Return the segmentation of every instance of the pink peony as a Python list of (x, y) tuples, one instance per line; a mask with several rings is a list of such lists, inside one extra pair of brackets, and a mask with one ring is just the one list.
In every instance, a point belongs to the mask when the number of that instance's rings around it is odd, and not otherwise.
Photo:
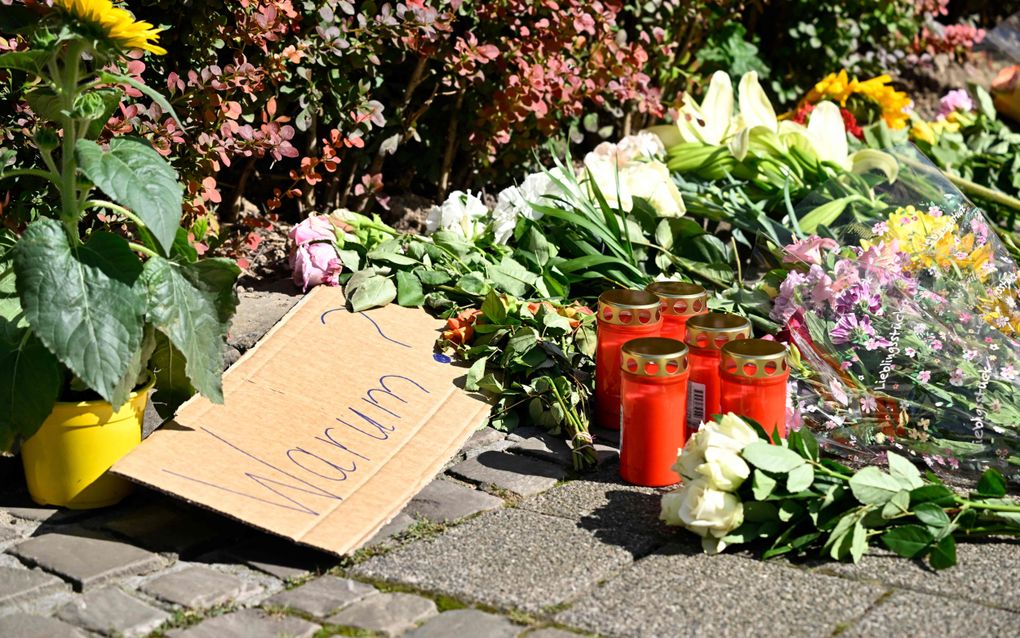
[(828, 238), (824, 238), (817, 236), (811, 236), (803, 240), (796, 242), (785, 247), (787, 254), (783, 257), (783, 261), (787, 263), (804, 263), (809, 265), (822, 263), (822, 251), (835, 249), (839, 246), (835, 240)]
[(295, 246), (301, 246), (312, 241), (321, 241), (325, 240), (334, 241), (336, 237), (334, 225), (324, 216), (311, 216), (306, 219), (292, 228), (289, 234), (289, 238), (293, 242)]
[(302, 287), (302, 291), (307, 291), (311, 287), (322, 284), (333, 286), (339, 285), (339, 276), (343, 267), (335, 246), (332, 242), (319, 241), (306, 243), (295, 247), (292, 251), (290, 257), (290, 263), (294, 283)]

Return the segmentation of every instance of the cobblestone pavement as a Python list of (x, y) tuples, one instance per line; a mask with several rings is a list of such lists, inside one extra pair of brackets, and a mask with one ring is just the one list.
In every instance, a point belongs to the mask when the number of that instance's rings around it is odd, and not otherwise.
[[(764, 562), (744, 553), (705, 557), (691, 538), (658, 522), (658, 492), (618, 481), (613, 433), (600, 433), (602, 466), (596, 473), (578, 478), (569, 471), (569, 452), (562, 440), (525, 427), (508, 437), (488, 428), (475, 433), (457, 458), (367, 547), (344, 559), (303, 548), (141, 488), (115, 509), (81, 512), (38, 507), (28, 499), (18, 458), (0, 460), (0, 637), (151, 636), (230, 638), (357, 636), (570, 638), (579, 635), (632, 637), (713, 636), (1003, 636), (1020, 634), (1020, 544), (1003, 541), (959, 546), (959, 566), (942, 573), (885, 554), (870, 555), (860, 564)], [(239, 352), (250, 346), (296, 299), (285, 292), (247, 292), (231, 340)]]

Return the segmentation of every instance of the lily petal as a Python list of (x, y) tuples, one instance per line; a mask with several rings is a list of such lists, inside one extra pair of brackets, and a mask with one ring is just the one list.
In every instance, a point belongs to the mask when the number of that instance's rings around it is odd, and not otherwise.
[(816, 105), (810, 116), (807, 131), (814, 147), (815, 153), (820, 160), (833, 162), (849, 169), (848, 152), (848, 145), (844, 123), (838, 106), (828, 101), (822, 101)]
[(712, 77), (700, 109), (704, 119), (704, 132), (703, 141), (710, 144), (718, 145), (723, 141), (730, 126), (733, 112), (733, 92), (731, 79), (728, 74), (722, 71), (717, 71)]
[(898, 175), (899, 165), (895, 158), (884, 152), (873, 149), (863, 149), (851, 155), (850, 160), (853, 173), (861, 174), (876, 170), (882, 171), (889, 183), (894, 183)]
[(756, 71), (750, 71), (742, 76), (739, 86), (739, 108), (746, 126), (752, 128), (760, 126), (775, 132), (778, 128), (778, 120), (774, 109), (765, 92), (760, 85)]

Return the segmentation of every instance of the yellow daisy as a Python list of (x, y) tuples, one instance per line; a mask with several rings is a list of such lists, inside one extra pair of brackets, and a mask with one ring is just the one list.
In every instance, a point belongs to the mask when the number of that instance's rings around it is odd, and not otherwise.
[(53, 5), (91, 31), (96, 31), (94, 35), (105, 39), (121, 49), (142, 49), (158, 55), (167, 54), (166, 50), (156, 45), (161, 30), (147, 21), (136, 21), (134, 16), (130, 11), (116, 6), (109, 0), (54, 0)]

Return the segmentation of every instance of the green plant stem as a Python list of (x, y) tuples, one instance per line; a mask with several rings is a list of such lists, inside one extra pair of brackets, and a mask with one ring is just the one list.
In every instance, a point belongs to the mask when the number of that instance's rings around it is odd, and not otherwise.
[(127, 218), (140, 227), (146, 226), (142, 220), (129, 210), (112, 202), (100, 200), (89, 200), (84, 203), (85, 208), (104, 208), (115, 212)]
[(67, 46), (64, 72), (60, 82), (60, 96), (63, 108), (60, 121), (63, 131), (61, 164), (62, 162), (61, 207), (61, 218), (74, 245), (80, 243), (77, 226), (80, 213), (78, 202), (76, 179), (77, 166), (74, 155), (75, 147), (78, 137), (75, 121), (72, 114), (78, 89), (78, 80), (83, 43), (74, 40)]
[(818, 462), (809, 459), (805, 459), (813, 466), (816, 473), (818, 473), (845, 481), (849, 481), (852, 476), (847, 475), (834, 471)]
[(1020, 505), (1009, 505), (977, 502), (957, 497), (956, 502), (966, 507), (973, 509), (980, 509), (990, 511), (1014, 513), (1020, 513)]
[[(1015, 198), (998, 191), (976, 183), (970, 180), (951, 174), (944, 170), (935, 167), (945, 178), (965, 192), (976, 195), (1020, 212), (1020, 199)], [(926, 172), (931, 172), (930, 168), (919, 162), (897, 154), (896, 158), (911, 167)]]
[(61, 176), (51, 171), (45, 171), (38, 169), (14, 169), (0, 174), (0, 180), (10, 178), (21, 176), (31, 176), (43, 178), (49, 180), (59, 187), (62, 187)]
[(133, 250), (141, 253), (146, 255), (150, 257), (160, 257), (157, 253), (149, 248), (135, 242), (129, 242), (129, 247)]

